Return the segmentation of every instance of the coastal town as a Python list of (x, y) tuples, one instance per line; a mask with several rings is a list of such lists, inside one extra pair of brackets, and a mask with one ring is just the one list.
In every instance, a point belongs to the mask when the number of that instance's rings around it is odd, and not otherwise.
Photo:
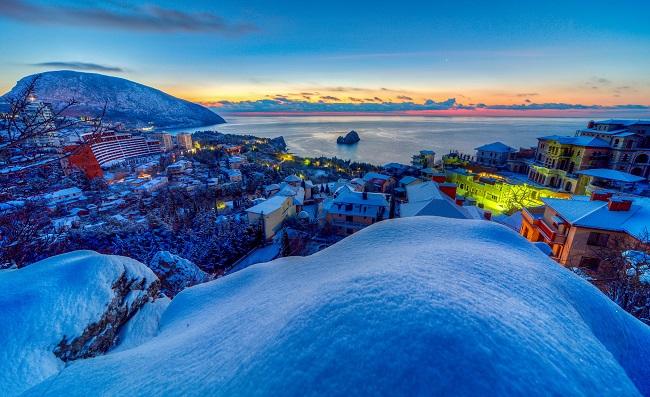
[[(0, 206), (3, 267), (24, 266), (47, 256), (73, 249), (91, 249), (107, 253), (128, 254), (146, 263), (163, 250), (194, 263), (213, 278), (282, 256), (310, 255), (381, 220), (419, 216), (434, 216), (502, 223), (535, 244), (545, 254), (606, 290), (622, 274), (641, 287), (650, 285), (650, 272), (647, 267), (648, 231), (650, 224), (650, 120), (592, 120), (583, 129), (539, 137), (536, 147), (514, 148), (502, 142), (486, 142), (470, 154), (455, 152), (439, 154), (425, 148), (413, 155), (410, 163), (364, 164), (336, 158), (310, 158), (293, 155), (281, 135), (274, 139), (256, 137), (245, 130), (239, 135), (209, 131), (175, 134), (117, 124), (101, 125), (99, 120), (87, 117), (72, 120), (55, 115), (49, 105), (32, 97), (19, 115), (6, 103), (1, 115), (3, 122), (29, 129), (42, 128), (35, 135), (6, 153), (0, 172)], [(648, 315), (648, 303), (633, 302), (643, 318)]]

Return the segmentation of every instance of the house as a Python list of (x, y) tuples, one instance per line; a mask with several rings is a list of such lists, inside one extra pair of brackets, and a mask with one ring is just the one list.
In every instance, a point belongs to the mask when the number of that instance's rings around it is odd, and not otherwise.
[(416, 155), (412, 155), (412, 162), (411, 162), (413, 166), (419, 169), (428, 168), (433, 168), (435, 164), (435, 152), (431, 150), (422, 150)]
[(385, 194), (379, 193), (357, 192), (346, 186), (342, 186), (337, 192), (336, 196), (328, 205), (325, 209), (326, 213), (326, 221), (338, 235), (346, 236), (354, 233), (370, 225), (380, 221), (388, 217), (389, 213), (389, 204)]
[(373, 172), (369, 172), (364, 175), (363, 179), (367, 190), (373, 192), (386, 192), (392, 185), (394, 181), (391, 176), (379, 173)]
[(422, 216), (437, 216), (460, 219), (468, 219), (473, 217), (466, 209), (455, 202), (456, 194), (456, 184), (447, 184), (441, 185), (432, 181), (422, 183), (406, 186), (406, 194), (407, 202), (401, 203), (398, 208), (398, 213), (400, 217)]
[(242, 175), (240, 170), (238, 169), (227, 169), (226, 172), (231, 183), (238, 183), (242, 182)]
[(139, 186), (137, 190), (144, 192), (151, 193), (161, 189), (168, 184), (168, 178), (163, 176), (157, 177), (150, 180)]
[(80, 200), (84, 198), (82, 190), (76, 187), (69, 188), (58, 190), (54, 192), (43, 195), (43, 199), (47, 201), (51, 204), (56, 204), (70, 202)]
[(578, 192), (590, 194), (594, 191), (604, 189), (613, 190), (621, 192), (633, 192), (637, 184), (645, 181), (645, 178), (621, 171), (609, 169), (597, 169), (591, 169), (579, 171), (575, 174), (579, 175), (578, 184)]
[(492, 143), (475, 148), (476, 152), (476, 162), (482, 165), (492, 167), (505, 167), (512, 153), (516, 153), (515, 149), (506, 145), (501, 142), (494, 142)]
[(285, 176), (284, 182), (296, 187), (301, 185), (302, 181), (303, 180), (299, 177), (295, 175), (290, 175), (286, 177)]
[(167, 165), (166, 171), (168, 175), (177, 175), (182, 174), (189, 169), (191, 169), (193, 165), (191, 161), (183, 159), (182, 159), (168, 166)]
[(284, 196), (276, 195), (246, 210), (249, 223), (253, 225), (261, 224), (265, 239), (271, 239), (281, 229), (283, 221), (296, 213), (292, 198)]
[(393, 175), (399, 176), (406, 172), (410, 167), (408, 165), (392, 162), (391, 163), (387, 163), (382, 166), (382, 167), (388, 174)]
[(232, 156), (228, 158), (229, 163), (229, 167), (232, 169), (240, 169), (242, 165), (247, 163), (246, 159), (244, 157), (238, 156)]
[(650, 199), (634, 196), (615, 195), (607, 191), (596, 191), (590, 196), (575, 196), (571, 199), (543, 198), (544, 206), (524, 209), (520, 234), (530, 241), (537, 242), (544, 242), (551, 247), (553, 259), (568, 267), (580, 267), (598, 271), (609, 270), (600, 268), (604, 252), (615, 249), (618, 244), (647, 242), (647, 235), (650, 222)]
[(417, 184), (422, 182), (422, 180), (413, 176), (403, 176), (399, 181), (399, 183), (400, 187), (405, 188), (410, 185)]

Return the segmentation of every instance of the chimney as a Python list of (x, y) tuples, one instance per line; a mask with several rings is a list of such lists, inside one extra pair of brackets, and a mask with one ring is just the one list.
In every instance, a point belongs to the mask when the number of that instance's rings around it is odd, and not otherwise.
[(455, 201), (456, 205), (461, 206), (463, 206), (464, 202), (464, 197), (460, 196), (456, 196)]
[(614, 198), (610, 198), (608, 202), (608, 207), (609, 211), (628, 211), (631, 209), (632, 201), (631, 199), (616, 197)]
[(368, 198), (368, 193), (365, 191), (363, 191), (362, 194), (362, 198), (363, 200), (367, 200)]
[(456, 199), (457, 189), (457, 185), (453, 183), (440, 183), (439, 186), (440, 191), (447, 195), (448, 196), (452, 199)]
[(591, 201), (602, 201), (607, 202), (612, 196), (612, 192), (605, 190), (597, 190), (591, 193)]
[(492, 216), (492, 215), (491, 211), (484, 211), (484, 219), (487, 220), (491, 220)]

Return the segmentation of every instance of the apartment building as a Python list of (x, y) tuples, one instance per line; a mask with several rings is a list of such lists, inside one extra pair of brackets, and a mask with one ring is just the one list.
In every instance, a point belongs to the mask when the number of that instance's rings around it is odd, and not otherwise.
[(571, 199), (542, 198), (544, 205), (540, 207), (527, 208), (522, 211), (522, 223), (520, 234), (532, 242), (544, 242), (551, 247), (553, 258), (561, 264), (570, 267), (581, 267), (601, 272), (609, 269), (602, 269), (604, 253), (612, 251), (625, 245), (637, 245), (647, 241), (648, 228), (650, 224), (650, 199), (633, 196), (615, 195), (607, 191), (598, 191), (589, 196), (575, 196)]

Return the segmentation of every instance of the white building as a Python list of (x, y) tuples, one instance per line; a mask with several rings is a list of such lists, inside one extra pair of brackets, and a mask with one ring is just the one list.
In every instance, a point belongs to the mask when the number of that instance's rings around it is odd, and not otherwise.
[(281, 229), (283, 221), (289, 217), (295, 215), (295, 208), (292, 198), (278, 195), (262, 202), (246, 210), (249, 222), (252, 225), (262, 223), (263, 232), (266, 239), (270, 239)]
[(43, 195), (43, 199), (53, 204), (55, 204), (73, 201), (83, 198), (83, 194), (82, 190), (76, 187), (69, 188), (63, 189)]
[(511, 154), (517, 151), (513, 148), (506, 145), (501, 142), (495, 142), (490, 144), (485, 145), (475, 148), (476, 152), (476, 162), (486, 166), (496, 167), (505, 166)]

